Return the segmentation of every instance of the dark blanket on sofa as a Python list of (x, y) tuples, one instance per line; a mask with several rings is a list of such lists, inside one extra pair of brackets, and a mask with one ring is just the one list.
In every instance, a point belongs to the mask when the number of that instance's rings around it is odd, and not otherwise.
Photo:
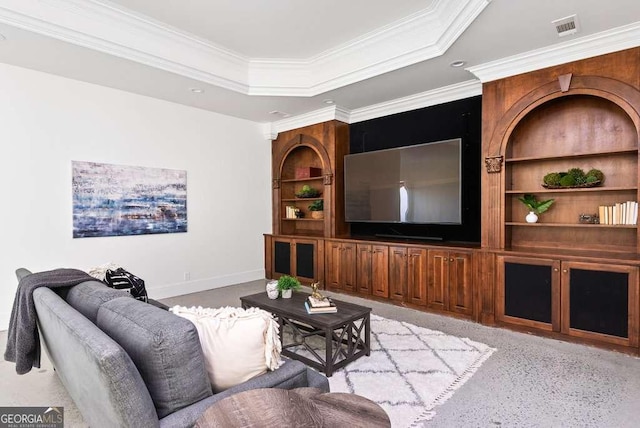
[(57, 269), (51, 271), (41, 272), (28, 275), (21, 279), (18, 286), (13, 306), (8, 330), (6, 350), (4, 356), (5, 360), (16, 363), (16, 373), (21, 374), (27, 373), (34, 367), (40, 368), (40, 343), (37, 325), (37, 318), (32, 294), (35, 289), (41, 287), (57, 288), (73, 286), (86, 281), (95, 279), (83, 271), (72, 269)]

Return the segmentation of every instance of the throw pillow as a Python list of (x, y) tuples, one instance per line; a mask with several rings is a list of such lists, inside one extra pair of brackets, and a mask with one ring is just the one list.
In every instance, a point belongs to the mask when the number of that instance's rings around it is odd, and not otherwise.
[(207, 378), (206, 365), (195, 326), (186, 320), (159, 308), (144, 303), (135, 299), (123, 297), (106, 302), (99, 308), (96, 325), (111, 337), (128, 353), (144, 380), (155, 406), (159, 419), (212, 395), (212, 390)]
[(210, 308), (173, 306), (170, 310), (174, 313), (191, 321), (196, 327), (204, 353), (208, 375), (215, 392), (219, 392), (248, 380), (256, 376), (263, 374), (268, 370), (275, 370), (280, 364), (281, 345), (278, 334), (279, 326), (268, 312), (257, 308), (246, 309), (229, 307), (214, 309)]

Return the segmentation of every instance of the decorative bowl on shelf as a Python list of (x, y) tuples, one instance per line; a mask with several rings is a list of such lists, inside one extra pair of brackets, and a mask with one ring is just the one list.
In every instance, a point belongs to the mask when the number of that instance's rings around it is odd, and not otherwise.
[(586, 173), (580, 168), (572, 168), (565, 172), (553, 172), (549, 173), (544, 176), (542, 186), (547, 189), (578, 188), (587, 188), (596, 187), (602, 185), (605, 178), (603, 173), (597, 169), (591, 169)]
[(549, 189), (561, 189), (566, 188), (564, 189), (577, 188), (588, 188), (601, 186), (603, 182), (599, 180), (593, 182), (578, 184), (568, 186), (558, 185), (552, 185), (544, 183), (542, 183), (542, 187)]

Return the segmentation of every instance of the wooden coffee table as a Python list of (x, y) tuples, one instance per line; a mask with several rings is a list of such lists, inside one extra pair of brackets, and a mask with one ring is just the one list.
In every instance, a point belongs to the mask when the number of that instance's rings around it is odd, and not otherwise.
[[(243, 308), (252, 307), (258, 307), (274, 314), (279, 324), (283, 355), (300, 361), (325, 373), (327, 377), (331, 377), (334, 371), (365, 355), (370, 355), (370, 308), (333, 299), (338, 309), (338, 313), (322, 314), (308, 314), (305, 308), (304, 303), (309, 294), (300, 292), (294, 292), (292, 298), (288, 299), (279, 298), (274, 300), (268, 298), (266, 292), (240, 297)], [(324, 356), (312, 346), (313, 338), (324, 337)], [(284, 330), (285, 326), (291, 327), (293, 334), (291, 342), (285, 339)], [(299, 351), (305, 351), (305, 356)]]
[(278, 428), (283, 427), (352, 427), (385, 428), (391, 426), (389, 417), (379, 405), (368, 399), (354, 394), (338, 393), (324, 393), (316, 388), (300, 388), (292, 390), (271, 388), (249, 390), (232, 395), (217, 402), (207, 409), (196, 422), (195, 427), (200, 428), (225, 427), (231, 428), (246, 427)]

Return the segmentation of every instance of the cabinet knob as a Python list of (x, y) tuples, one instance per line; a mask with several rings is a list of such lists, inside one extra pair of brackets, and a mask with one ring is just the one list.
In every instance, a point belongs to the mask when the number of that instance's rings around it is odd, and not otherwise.
[(563, 269), (563, 273), (567, 273), (569, 271), (567, 269)]
[(554, 272), (558, 272), (560, 270), (558, 268), (554, 268), (553, 270)]
[(450, 262), (453, 262), (455, 260), (452, 258), (450, 258)]

